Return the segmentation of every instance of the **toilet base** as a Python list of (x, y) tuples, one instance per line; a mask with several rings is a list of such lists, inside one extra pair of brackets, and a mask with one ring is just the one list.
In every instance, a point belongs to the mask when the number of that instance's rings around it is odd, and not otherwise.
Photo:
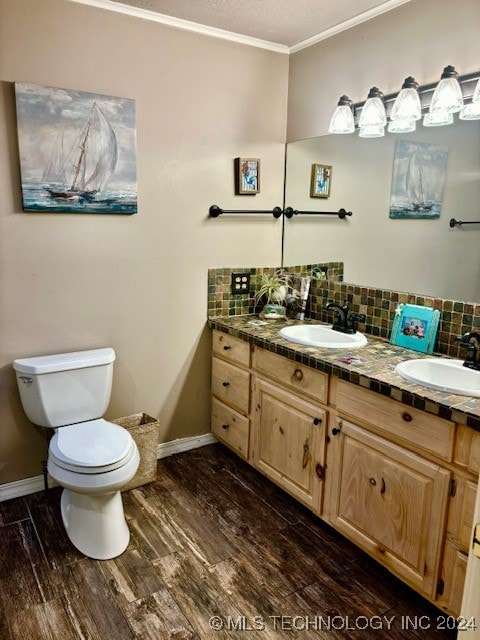
[(90, 558), (101, 560), (111, 559), (120, 555), (128, 546), (130, 535), (124, 515), (121, 493), (120, 491), (104, 494), (82, 494), (64, 488), (61, 498), (61, 513), (66, 532), (70, 540), (77, 549)]

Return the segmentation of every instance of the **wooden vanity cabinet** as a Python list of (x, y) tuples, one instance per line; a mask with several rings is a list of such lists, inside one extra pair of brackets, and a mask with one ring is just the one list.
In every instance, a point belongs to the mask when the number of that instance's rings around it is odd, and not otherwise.
[(330, 476), (332, 503), (330, 507), (330, 520), (331, 524), (417, 590), (430, 598), (435, 597), (444, 533), (445, 520), (447, 511), (450, 471), (417, 455), (412, 452), (345, 419), (337, 418), (332, 437), (334, 444), (333, 462)]
[(245, 459), (249, 458), (250, 434), (250, 413), (251, 375), (250, 371), (251, 353), (250, 345), (244, 341), (221, 332), (214, 330), (212, 342), (213, 347), (212, 370), (212, 400), (211, 431), (219, 440)]

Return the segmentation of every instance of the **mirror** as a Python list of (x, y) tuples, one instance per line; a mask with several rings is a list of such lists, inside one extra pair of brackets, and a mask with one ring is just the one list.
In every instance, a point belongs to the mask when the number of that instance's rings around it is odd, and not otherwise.
[[(463, 221), (480, 220), (480, 121), (459, 121), (455, 115), (455, 124), (442, 127), (424, 127), (418, 122), (416, 132), (405, 134), (386, 134), (384, 138), (362, 139), (357, 134), (331, 135), (289, 143), (287, 147), (285, 206), (307, 211), (338, 211), (341, 207), (353, 212), (352, 216), (342, 220), (335, 216), (297, 216), (285, 221), (283, 262), (285, 266), (323, 262), (345, 262), (344, 281), (373, 288), (401, 291), (433, 297), (474, 302), (480, 301), (480, 224), (450, 228), (450, 218)], [(395, 142), (399, 139), (449, 146), (445, 183), (440, 217), (433, 219), (390, 219), (389, 214)], [(310, 197), (311, 164), (332, 165), (330, 198)]]

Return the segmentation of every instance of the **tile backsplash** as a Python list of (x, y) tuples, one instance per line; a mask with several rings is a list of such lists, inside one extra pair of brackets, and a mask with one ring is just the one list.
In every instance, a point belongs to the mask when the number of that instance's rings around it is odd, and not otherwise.
[[(323, 311), (323, 306), (330, 300), (342, 304), (346, 299), (352, 312), (365, 314), (366, 322), (357, 328), (364, 333), (388, 339), (390, 334), (396, 308), (399, 303), (407, 303), (431, 307), (441, 311), (441, 316), (434, 353), (462, 358), (466, 355), (460, 348), (457, 337), (469, 331), (475, 330), (480, 331), (480, 304), (449, 300), (390, 290), (366, 287), (343, 282), (344, 264), (341, 262), (286, 267), (284, 271), (312, 277), (306, 316), (325, 322), (331, 322), (333, 314)], [(262, 305), (255, 309), (254, 300), (255, 284), (264, 272), (272, 274), (277, 270), (273, 267), (210, 269), (208, 273), (208, 316), (225, 316), (249, 314), (258, 312)], [(237, 271), (250, 271), (252, 284), (250, 294), (232, 295), (230, 291), (231, 273)]]

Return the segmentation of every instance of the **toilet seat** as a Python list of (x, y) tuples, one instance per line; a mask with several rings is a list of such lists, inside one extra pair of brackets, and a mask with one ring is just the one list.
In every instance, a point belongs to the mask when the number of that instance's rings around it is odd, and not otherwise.
[(101, 419), (74, 424), (59, 428), (51, 439), (49, 449), (49, 456), (56, 465), (68, 471), (81, 474), (92, 474), (105, 473), (120, 468), (129, 462), (135, 449), (135, 444), (129, 432), (123, 428), (119, 426)]

